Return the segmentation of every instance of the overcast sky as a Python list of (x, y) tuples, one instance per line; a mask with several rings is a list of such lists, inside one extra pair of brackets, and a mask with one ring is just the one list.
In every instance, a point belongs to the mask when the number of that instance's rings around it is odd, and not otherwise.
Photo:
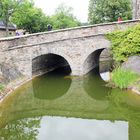
[(38, 7), (39, 7), (48, 15), (52, 15), (57, 7), (58, 7), (59, 4), (64, 3), (68, 6), (72, 7), (73, 9), (73, 13), (81, 22), (85, 22), (87, 21), (88, 13), (88, 6), (89, 0), (33, 0), (35, 1), (35, 5)]

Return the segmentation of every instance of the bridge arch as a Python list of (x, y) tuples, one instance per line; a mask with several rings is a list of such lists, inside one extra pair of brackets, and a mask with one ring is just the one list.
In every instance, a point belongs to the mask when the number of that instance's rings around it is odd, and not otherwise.
[(95, 68), (97, 69), (97, 72), (99, 72), (99, 63), (100, 55), (103, 50), (107, 48), (108, 47), (101, 47), (98, 49), (94, 49), (93, 48), (92, 53), (87, 53), (86, 57), (84, 58), (86, 58), (83, 63), (83, 74), (86, 74)]
[(38, 56), (33, 58), (32, 61), (32, 75), (34, 76), (41, 75), (45, 73), (53, 71), (57, 69), (60, 69), (61, 67), (61, 71), (58, 72), (62, 74), (66, 74), (66, 75), (71, 73), (72, 70), (70, 65), (68, 61), (62, 56), (54, 53), (48, 53), (46, 54), (38, 55)]

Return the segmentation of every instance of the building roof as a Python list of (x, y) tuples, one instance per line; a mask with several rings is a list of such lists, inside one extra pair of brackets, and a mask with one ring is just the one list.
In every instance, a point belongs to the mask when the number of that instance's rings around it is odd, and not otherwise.
[[(16, 26), (14, 24), (10, 23), (9, 22), (8, 27), (10, 30), (16, 30)], [(4, 29), (3, 30), (5, 29), (5, 25), (3, 21), (1, 19), (0, 21), (0, 29)]]

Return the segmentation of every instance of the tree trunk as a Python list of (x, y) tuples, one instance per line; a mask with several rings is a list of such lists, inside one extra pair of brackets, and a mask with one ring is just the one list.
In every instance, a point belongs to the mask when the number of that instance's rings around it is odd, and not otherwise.
[(9, 20), (8, 9), (7, 12), (5, 15), (6, 15), (5, 20), (5, 25), (6, 33), (6, 37), (10, 36), (9, 35), (9, 27), (8, 26)]
[(6, 23), (6, 37), (10, 36), (9, 35), (9, 30), (8, 23)]

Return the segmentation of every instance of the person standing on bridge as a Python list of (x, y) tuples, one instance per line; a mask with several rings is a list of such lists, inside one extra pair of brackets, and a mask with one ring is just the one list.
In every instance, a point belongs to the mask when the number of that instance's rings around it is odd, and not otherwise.
[(48, 24), (47, 27), (47, 31), (51, 31), (52, 29), (52, 25)]
[(122, 22), (123, 21), (120, 15), (118, 18), (118, 22)]
[(20, 35), (18, 31), (16, 29), (15, 35), (18, 36)]

